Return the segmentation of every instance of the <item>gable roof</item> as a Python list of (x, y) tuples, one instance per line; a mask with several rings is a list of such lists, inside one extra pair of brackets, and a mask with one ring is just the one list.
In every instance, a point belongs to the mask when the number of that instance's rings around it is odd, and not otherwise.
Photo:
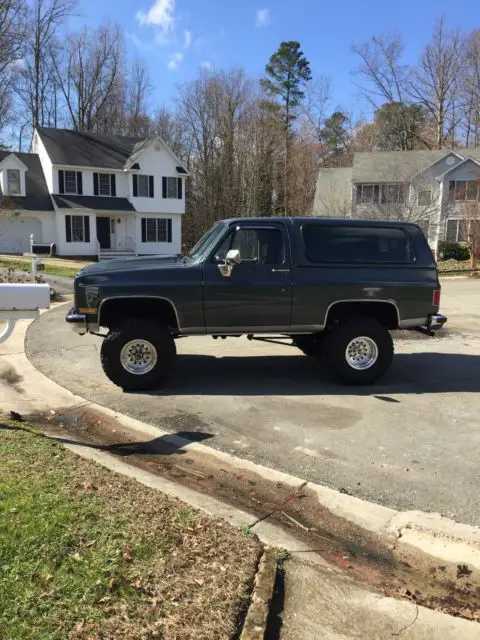
[(480, 167), (480, 153), (478, 153), (477, 158), (470, 156), (465, 156), (461, 161), (461, 162), (455, 165), (450, 167), (443, 173), (441, 177), (443, 177), (447, 175), (451, 172), (468, 163), (471, 162)]
[(143, 142), (143, 140), (117, 135), (109, 135), (61, 129), (38, 127), (37, 131), (53, 164), (58, 165), (76, 166), (115, 169), (123, 169), (125, 164), (132, 153), (137, 143)]
[[(33, 211), (53, 211), (53, 206), (39, 158), (37, 154), (4, 151), (0, 151), (0, 162), (13, 153), (26, 167), (25, 179), (26, 195), (23, 197), (8, 196), (8, 202), (21, 209)], [(4, 197), (0, 189), (0, 208), (1, 206), (1, 200)]]
[(160, 142), (170, 154), (177, 164), (181, 165), (179, 160), (163, 139), (158, 136), (147, 138), (136, 138), (118, 135), (110, 135), (61, 129), (38, 127), (37, 131), (53, 164), (65, 166), (86, 167), (120, 170), (131, 169), (148, 147), (155, 142)]
[[(352, 178), (353, 183), (370, 182), (404, 181), (418, 174), (453, 151), (449, 149), (442, 150), (375, 152), (363, 152), (354, 154)], [(464, 158), (469, 157), (480, 161), (480, 149), (455, 149), (454, 152)]]

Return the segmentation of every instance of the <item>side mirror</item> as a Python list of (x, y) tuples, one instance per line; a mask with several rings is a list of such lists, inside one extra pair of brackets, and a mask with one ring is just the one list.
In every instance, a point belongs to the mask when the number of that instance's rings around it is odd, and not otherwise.
[(226, 259), (227, 264), (228, 264), (232, 266), (236, 264), (240, 264), (241, 260), (240, 251), (238, 250), (232, 249), (227, 252)]
[(240, 264), (241, 260), (240, 251), (232, 249), (228, 251), (224, 262), (220, 263), (218, 266), (220, 272), (222, 276), (226, 277), (230, 277), (232, 273), (233, 268), (236, 264)]

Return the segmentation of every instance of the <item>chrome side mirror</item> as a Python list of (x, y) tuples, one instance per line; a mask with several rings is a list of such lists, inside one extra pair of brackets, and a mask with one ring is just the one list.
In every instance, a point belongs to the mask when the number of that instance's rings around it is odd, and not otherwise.
[(226, 257), (224, 262), (218, 265), (221, 274), (225, 277), (230, 277), (234, 266), (241, 263), (241, 258), (239, 250), (232, 249), (227, 252)]

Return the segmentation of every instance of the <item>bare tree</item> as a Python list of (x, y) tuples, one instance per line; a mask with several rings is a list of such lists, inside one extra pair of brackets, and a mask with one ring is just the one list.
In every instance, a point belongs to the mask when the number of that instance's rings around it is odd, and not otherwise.
[(465, 146), (480, 147), (480, 30), (475, 30), (468, 38), (465, 44), (465, 52), (461, 78), (463, 87), (462, 88), (463, 94), (462, 99), (465, 122)]
[(28, 30), (23, 61), (23, 66), (16, 89), (26, 111), (25, 121), (33, 128), (40, 126), (55, 126), (57, 122), (57, 110), (58, 88), (51, 62), (51, 57), (58, 45), (58, 31), (68, 17), (74, 10), (75, 0), (32, 0), (28, 14)]
[(25, 21), (26, 13), (24, 0), (0, 0), (0, 130), (11, 121), (11, 107), (14, 82), (21, 66), (24, 53)]
[(53, 59), (56, 78), (65, 102), (71, 126), (80, 131), (97, 131), (108, 132), (113, 130), (121, 118), (124, 103), (123, 70), (123, 37), (119, 25), (103, 25), (93, 32), (86, 27), (79, 35), (71, 35), (67, 38), (61, 60)]
[(385, 36), (374, 36), (366, 42), (352, 47), (353, 52), (360, 57), (361, 63), (355, 72), (365, 79), (361, 86), (362, 95), (376, 108), (383, 102), (395, 103), (393, 102), (404, 103), (407, 97), (407, 85), (408, 67), (401, 62), (404, 46), (401, 38), (397, 33)]
[(413, 79), (409, 86), (409, 92), (412, 98), (426, 109), (435, 126), (435, 144), (439, 149), (450, 143), (455, 143), (455, 130), (460, 121), (461, 113), (459, 106), (459, 80), (462, 63), (462, 46), (461, 35), (458, 30), (448, 30), (442, 17), (437, 23), (431, 40), (425, 48), (420, 60), (420, 65), (413, 73)]
[(151, 128), (151, 120), (148, 111), (148, 101), (152, 91), (152, 84), (146, 66), (137, 58), (133, 63), (126, 84), (126, 95), (125, 132), (132, 137), (147, 137)]
[(318, 76), (313, 78), (310, 82), (306, 84), (304, 101), (301, 105), (301, 114), (304, 125), (304, 130), (313, 142), (322, 143), (322, 131), (331, 99), (331, 78), (324, 76)]

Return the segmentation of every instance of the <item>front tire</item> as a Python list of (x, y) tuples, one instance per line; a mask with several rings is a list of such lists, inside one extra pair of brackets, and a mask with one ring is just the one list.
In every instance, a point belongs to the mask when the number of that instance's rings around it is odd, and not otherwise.
[(334, 374), (344, 383), (361, 385), (371, 384), (386, 374), (392, 364), (394, 352), (393, 340), (388, 330), (375, 319), (366, 317), (348, 320), (331, 329), (325, 341), (325, 352), (327, 361)]
[(176, 354), (175, 343), (167, 327), (150, 320), (132, 318), (111, 329), (101, 346), (101, 364), (106, 375), (112, 382), (126, 391), (150, 390), (159, 386), (171, 372)]

